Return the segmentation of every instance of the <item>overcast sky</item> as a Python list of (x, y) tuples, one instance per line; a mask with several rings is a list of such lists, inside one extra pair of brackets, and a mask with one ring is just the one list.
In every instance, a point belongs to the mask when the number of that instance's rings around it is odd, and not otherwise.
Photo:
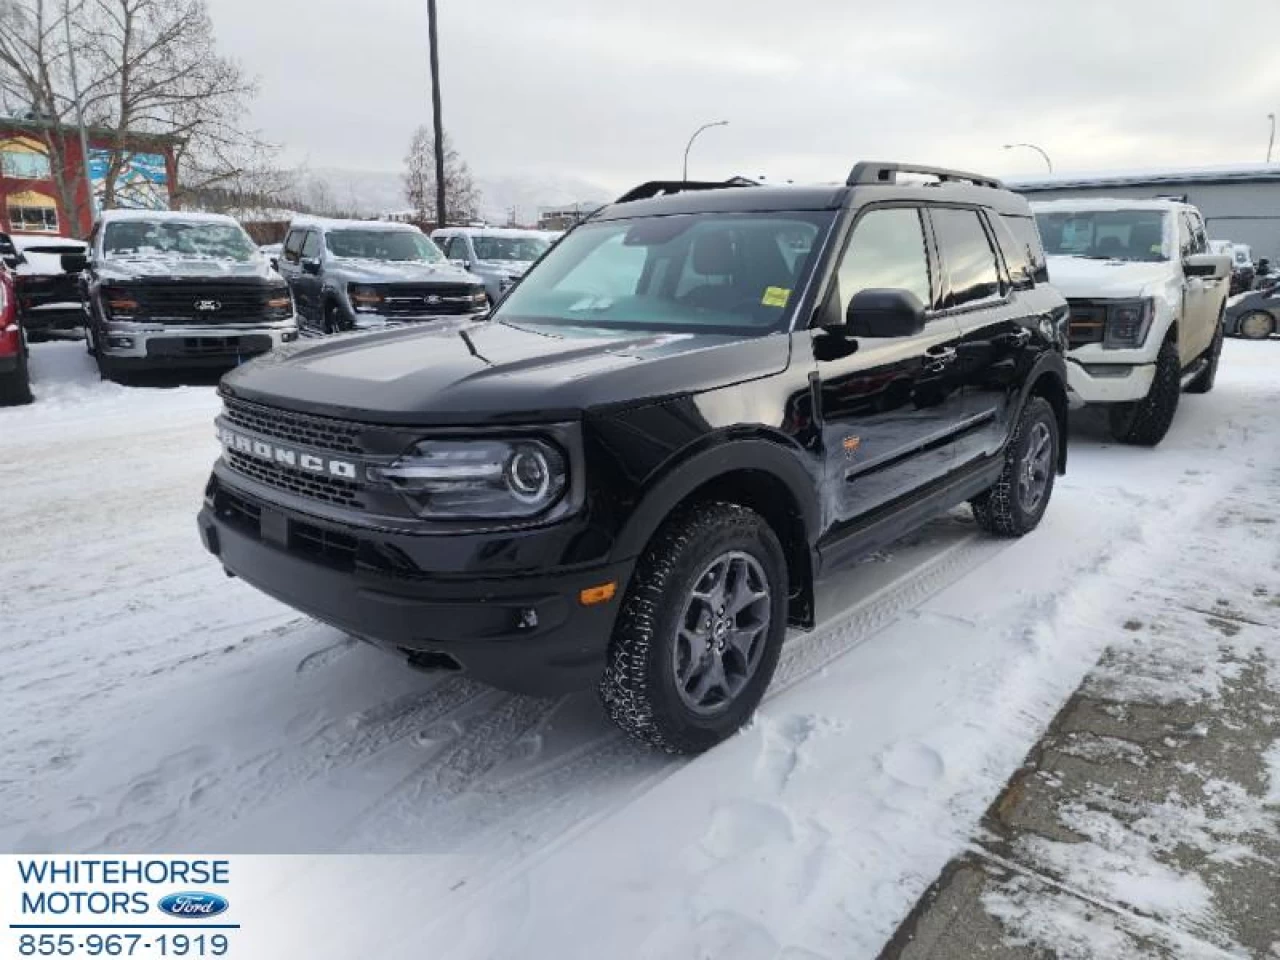
[[(716, 179), (735, 174), (810, 181), (842, 179), (854, 159), (905, 159), (1008, 175), (1045, 169), (1033, 152), (1000, 150), (1009, 141), (1034, 141), (1048, 151), (1059, 171), (1263, 161), (1270, 113), (1280, 109), (1280, 9), (1273, 0), (1239, 0), (1226, 6), (1205, 0), (935, 0), (893, 3), (845, 0), (439, 0), (445, 125), (465, 159), (481, 174), (575, 177), (613, 191), (653, 178), (678, 177), (685, 141), (700, 122), (727, 118), (731, 126), (706, 132), (693, 149), (691, 177)], [(267, 137), (287, 146), (289, 159), (320, 165), (398, 172), (413, 127), (430, 119), (425, 0), (208, 0), (221, 44), (262, 82), (254, 118)]]

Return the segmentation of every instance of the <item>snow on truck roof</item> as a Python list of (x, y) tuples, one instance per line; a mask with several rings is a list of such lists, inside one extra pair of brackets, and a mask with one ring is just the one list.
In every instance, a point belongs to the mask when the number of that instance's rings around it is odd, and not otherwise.
[(306, 216), (298, 216), (290, 220), (289, 229), (307, 228), (325, 231), (341, 229), (382, 230), (392, 232), (411, 232), (422, 233), (414, 224), (387, 221), (329, 218)]
[(119, 222), (158, 221), (201, 223), (214, 223), (224, 225), (239, 225), (238, 221), (228, 215), (202, 212), (161, 210), (127, 209), (113, 209), (100, 212), (99, 223), (104, 224)]
[(1006, 186), (1018, 192), (1028, 193), (1076, 188), (1100, 188), (1130, 186), (1148, 186), (1202, 183), (1261, 182), (1280, 181), (1280, 164), (1239, 164), (1193, 168), (1174, 168), (1064, 173), (1058, 173), (1021, 178), (1005, 178)]
[(526, 238), (545, 239), (547, 232), (535, 229), (488, 227), (447, 227), (434, 230), (431, 235), (458, 235), (522, 239)]
[(1155, 210), (1168, 212), (1185, 209), (1194, 209), (1193, 205), (1174, 200), (1150, 199), (1097, 198), (1082, 197), (1045, 201), (1032, 201), (1030, 205), (1035, 213), (1045, 212), (1147, 210)]

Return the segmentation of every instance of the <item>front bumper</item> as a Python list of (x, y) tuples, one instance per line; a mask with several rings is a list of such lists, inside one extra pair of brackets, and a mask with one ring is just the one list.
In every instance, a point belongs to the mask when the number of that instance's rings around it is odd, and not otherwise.
[(113, 322), (98, 337), (97, 348), (117, 366), (184, 366), (233, 364), (270, 351), (297, 338), (297, 325), (294, 319), (278, 322), (213, 325)]
[[(511, 691), (535, 695), (555, 695), (594, 686), (602, 674), (610, 635), (634, 561), (560, 569), (545, 569), (497, 577), (386, 569), (380, 558), (413, 556), (424, 538), (447, 550), (449, 537), (405, 534), (339, 524), (287, 509), (224, 482), (215, 469), (198, 522), (201, 540), (230, 573), (297, 609), (350, 634), (407, 657), (411, 664), (434, 669), (458, 669), (485, 683)], [(579, 602), (579, 591), (611, 581), (619, 584), (613, 600), (586, 607)], [(473, 533), (459, 552), (477, 550)]]
[(1069, 358), (1067, 363), (1068, 385), (1070, 391), (1081, 403), (1090, 404), (1119, 403), (1136, 401), (1148, 396), (1155, 374), (1155, 365), (1151, 363), (1128, 364), (1122, 363), (1085, 363)]

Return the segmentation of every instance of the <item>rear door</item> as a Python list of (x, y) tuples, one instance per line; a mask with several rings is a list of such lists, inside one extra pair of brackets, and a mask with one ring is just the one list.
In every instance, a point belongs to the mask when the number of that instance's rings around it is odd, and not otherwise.
[(953, 319), (961, 333), (955, 374), (963, 388), (963, 429), (954, 444), (961, 467), (999, 451), (1011, 429), (1011, 418), (1016, 414), (1017, 392), (1044, 341), (1037, 308), (1030, 251), (1018, 243), (997, 216), (979, 208), (935, 207), (929, 211), (947, 282), (942, 314)]
[[(861, 337), (843, 344), (820, 329), (811, 331), (820, 389), (820, 414), (833, 519), (839, 526), (850, 526), (869, 512), (946, 476), (954, 466), (953, 444), (963, 400), (952, 379), (959, 333), (953, 317), (932, 315), (924, 330), (915, 336), (896, 338)], [(853, 226), (823, 301), (822, 325), (843, 321), (850, 299), (861, 290), (883, 288), (908, 290), (929, 309), (938, 303), (942, 292), (941, 279), (921, 208), (916, 205), (882, 205), (863, 209)]]

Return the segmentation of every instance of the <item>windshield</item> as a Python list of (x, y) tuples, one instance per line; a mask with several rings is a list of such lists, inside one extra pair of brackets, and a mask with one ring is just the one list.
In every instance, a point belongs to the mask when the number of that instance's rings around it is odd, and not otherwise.
[(368, 260), (437, 262), (444, 259), (443, 255), (433, 242), (420, 232), (407, 230), (343, 229), (330, 231), (326, 235), (326, 247), (335, 257)]
[(761, 214), (700, 214), (599, 222), (581, 226), (563, 238), (498, 307), (497, 319), (530, 324), (662, 331), (761, 334), (786, 328), (833, 215), (829, 213), (785, 213)]
[(535, 261), (550, 246), (546, 240), (536, 237), (512, 237), (473, 235), (472, 241), (477, 259), (482, 260), (515, 261)]
[(1099, 259), (1155, 262), (1168, 260), (1165, 244), (1165, 212), (1158, 210), (1119, 210), (1115, 211), (1067, 211), (1038, 213), (1036, 218), (1047, 254)]
[(145, 256), (156, 256), (168, 258), (201, 258), (246, 262), (257, 256), (257, 248), (241, 226), (230, 223), (164, 220), (126, 220), (107, 224), (104, 235), (103, 248), (106, 258), (123, 258)]

